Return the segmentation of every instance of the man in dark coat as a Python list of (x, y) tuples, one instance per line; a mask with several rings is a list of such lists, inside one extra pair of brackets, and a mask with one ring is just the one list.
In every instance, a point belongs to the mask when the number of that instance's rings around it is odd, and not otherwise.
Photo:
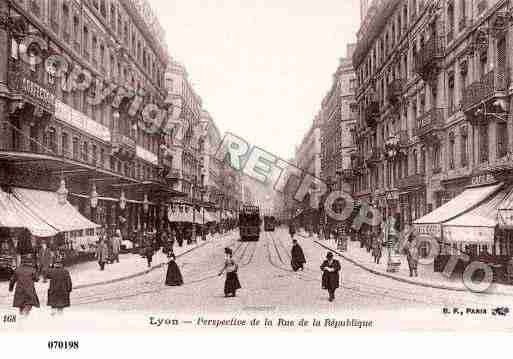
[(296, 271), (300, 269), (303, 270), (304, 268), (304, 264), (306, 263), (306, 259), (305, 258), (304, 253), (301, 247), (297, 242), (298, 241), (294, 239), (291, 251), (291, 265), (293, 270)]
[(71, 277), (68, 270), (63, 267), (61, 259), (56, 259), (53, 269), (49, 270), (48, 277), (50, 279), (50, 283), (48, 291), (48, 296), (47, 305), (52, 308), (52, 315), (57, 314), (62, 314), (63, 309), (70, 306), (70, 294), (72, 290), (72, 284)]
[(103, 271), (105, 267), (105, 263), (107, 262), (108, 258), (108, 248), (105, 242), (104, 241), (103, 237), (100, 237), (100, 240), (97, 247), (96, 252), (96, 256), (101, 270)]
[(15, 289), (14, 294), (13, 307), (19, 308), (20, 315), (27, 316), (33, 307), (40, 307), (40, 303), (35, 289), (34, 282), (38, 281), (38, 275), (31, 255), (24, 255), (21, 260), (21, 264), (15, 271), (9, 283), (9, 291), (11, 292)]
[(147, 260), (147, 264), (149, 268), (150, 266), (151, 268), (152, 258), (154, 254), (154, 250), (153, 246), (151, 242), (148, 242), (145, 249), (145, 256)]
[(293, 223), (290, 223), (289, 226), (289, 233), (292, 239), (294, 237), (295, 233), (296, 232), (295, 227)]
[(46, 243), (44, 242), (43, 241), (41, 249), (38, 256), (39, 267), (40, 273), (43, 277), (43, 283), (47, 283), (47, 273), (53, 261), (53, 255), (52, 251), (48, 248)]
[(322, 288), (328, 290), (329, 294), (329, 301), (333, 301), (335, 298), (335, 290), (339, 287), (339, 283), (340, 279), (339, 276), (339, 272), (341, 268), (340, 264), (338, 260), (333, 259), (333, 253), (328, 252), (326, 259), (322, 264), (320, 268), (323, 272), (322, 277)]

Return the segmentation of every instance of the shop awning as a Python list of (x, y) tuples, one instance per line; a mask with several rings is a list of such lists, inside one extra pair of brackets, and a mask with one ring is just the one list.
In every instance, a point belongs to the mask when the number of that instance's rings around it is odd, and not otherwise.
[(499, 228), (504, 229), (509, 229), (509, 230), (513, 229), (513, 187), (501, 203), (498, 210), (498, 220)]
[(34, 236), (43, 237), (55, 236), (59, 231), (44, 221), (26, 207), (12, 194), (0, 190), (0, 227), (15, 228), (27, 228)]
[(420, 233), (433, 235), (437, 237), (441, 237), (442, 231), (442, 223), (446, 222), (470, 210), (478, 205), (502, 188), (503, 183), (493, 185), (468, 188), (459, 195), (454, 198), (440, 207), (413, 222), (415, 229)]
[(460, 243), (489, 244), (493, 243), (495, 228), (498, 223), (498, 210), (501, 205), (509, 193), (511, 188), (508, 187), (501, 190), (484, 202), (473, 209), (443, 224), (443, 228), (444, 242)]
[(67, 201), (63, 204), (59, 203), (57, 193), (55, 192), (37, 190), (21, 188), (13, 188), (13, 192), (16, 198), (33, 213), (51, 226), (60, 231), (66, 232), (71, 231), (89, 229), (101, 227), (97, 224), (92, 222), (83, 216)]

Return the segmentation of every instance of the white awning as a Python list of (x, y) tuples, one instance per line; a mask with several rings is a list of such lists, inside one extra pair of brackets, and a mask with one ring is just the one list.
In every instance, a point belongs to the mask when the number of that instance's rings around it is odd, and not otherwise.
[(57, 193), (55, 192), (37, 190), (21, 188), (14, 188), (13, 193), (20, 201), (24, 205), (32, 212), (47, 223), (60, 231), (65, 232), (88, 229), (92, 229), (100, 227), (98, 224), (94, 223), (83, 216), (67, 201), (63, 204), (59, 203)]
[(25, 228), (29, 230), (32, 235), (40, 237), (48, 237), (56, 235), (59, 231), (47, 223), (19, 201), (14, 195), (0, 190), (0, 227), (15, 228)]
[(470, 210), (481, 203), (500, 189), (503, 183), (493, 185), (468, 188), (462, 193), (440, 207), (413, 222), (415, 229), (420, 233), (433, 235), (437, 237), (441, 237), (442, 231), (442, 223), (446, 222)]

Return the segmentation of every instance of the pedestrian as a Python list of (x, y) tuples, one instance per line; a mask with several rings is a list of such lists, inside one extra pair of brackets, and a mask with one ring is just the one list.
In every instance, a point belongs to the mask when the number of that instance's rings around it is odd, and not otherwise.
[(177, 240), (179, 247), (181, 247), (183, 246), (184, 238), (184, 228), (181, 226), (177, 228), (176, 233)]
[(406, 248), (406, 253), (408, 265), (409, 267), (410, 277), (414, 277), (413, 276), (417, 277), (418, 275), (417, 269), (418, 265), (418, 251), (416, 243), (413, 239), (410, 239)]
[(147, 260), (147, 263), (148, 267), (151, 267), (152, 262), (152, 258), (154, 254), (154, 249), (151, 242), (148, 242), (145, 248), (145, 256)]
[(294, 223), (291, 222), (289, 225), (289, 233), (292, 239), (293, 237), (294, 239), (295, 232), (296, 234), (296, 230), (294, 224)]
[(296, 239), (294, 239), (291, 251), (291, 264), (292, 268), (294, 271), (298, 271), (299, 269), (304, 270), (304, 264), (306, 263), (306, 259), (305, 258), (304, 253), (301, 247), (298, 243)]
[(229, 248), (225, 248), (225, 261), (224, 266), (219, 275), (220, 277), (226, 270), (226, 276), (224, 288), (224, 293), (225, 297), (236, 297), (236, 290), (241, 288), (237, 273), (238, 269), (238, 266), (233, 259), (233, 251)]
[(41, 250), (40, 250), (38, 255), (39, 267), (39, 273), (42, 275), (43, 279), (43, 283), (47, 283), (47, 273), (53, 261), (53, 253), (48, 247), (46, 242), (42, 242)]
[(48, 272), (48, 277), (50, 280), (50, 285), (48, 291), (48, 296), (47, 305), (52, 308), (52, 315), (63, 313), (63, 309), (70, 306), (70, 294), (72, 290), (72, 280), (69, 271), (63, 267), (62, 258), (57, 258), (54, 263), (54, 268)]
[(118, 264), (119, 262), (119, 255), (121, 247), (122, 239), (121, 229), (116, 229), (115, 233), (111, 240), (111, 245), (112, 251), (113, 263), (115, 260)]
[(9, 292), (14, 291), (13, 307), (19, 308), (19, 314), (22, 316), (28, 316), (33, 306), (34, 307), (40, 308), (40, 303), (36, 292), (34, 283), (38, 281), (38, 277), (33, 256), (28, 254), (21, 257), (21, 263), (12, 276), (9, 285)]
[(104, 240), (103, 236), (101, 236), (96, 251), (96, 257), (98, 261), (100, 268), (101, 271), (103, 271), (105, 267), (105, 265), (108, 259), (108, 249), (107, 245)]
[(382, 246), (379, 240), (375, 240), (373, 244), (373, 251), (372, 253), (374, 258), (374, 262), (379, 265), (382, 254)]
[(329, 251), (325, 259), (320, 268), (323, 272), (322, 277), (322, 288), (328, 290), (329, 294), (329, 302), (334, 301), (335, 297), (335, 291), (339, 286), (339, 282), (340, 280), (339, 275), (339, 271), (342, 269), (338, 260), (333, 259), (333, 253)]
[(176, 258), (173, 252), (170, 252), (168, 255), (169, 260), (168, 265), (165, 283), (168, 286), (179, 286), (183, 284), (183, 280), (182, 275), (178, 266), (176, 262)]

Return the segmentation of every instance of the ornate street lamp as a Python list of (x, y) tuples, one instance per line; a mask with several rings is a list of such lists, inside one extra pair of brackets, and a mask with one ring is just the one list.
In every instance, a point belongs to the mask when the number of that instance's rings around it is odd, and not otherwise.
[(67, 203), (67, 199), (68, 191), (66, 187), (66, 183), (65, 182), (64, 177), (61, 176), (60, 183), (60, 185), (57, 191), (58, 199), (58, 203), (62, 205), (66, 204)]
[(124, 210), (126, 207), (127, 202), (126, 197), (124, 191), (121, 191), (120, 199), (119, 202), (119, 206), (121, 210)]
[(149, 210), (149, 205), (150, 203), (148, 199), (148, 195), (146, 194), (144, 195), (143, 206), (143, 210), (145, 214), (147, 214)]
[(91, 203), (90, 201), (91, 208), (95, 209), (97, 207), (98, 203), (98, 195), (95, 183), (93, 183), (90, 198)]

